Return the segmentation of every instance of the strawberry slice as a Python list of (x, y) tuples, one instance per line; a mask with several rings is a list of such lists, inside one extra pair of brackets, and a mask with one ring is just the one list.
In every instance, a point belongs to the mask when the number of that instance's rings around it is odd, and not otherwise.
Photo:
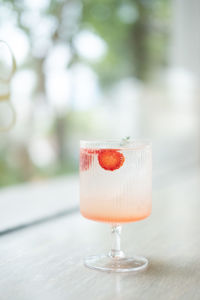
[(98, 154), (99, 150), (89, 149), (81, 149), (80, 154), (80, 169), (81, 171), (85, 171), (88, 170), (92, 162), (92, 159), (94, 154)]
[(80, 169), (81, 171), (85, 171), (88, 170), (92, 162), (92, 155), (86, 152), (81, 150), (80, 153)]
[(98, 159), (99, 163), (102, 168), (106, 170), (113, 171), (120, 168), (123, 164), (125, 160), (124, 155), (117, 150), (113, 149), (101, 149), (103, 150), (99, 150)]

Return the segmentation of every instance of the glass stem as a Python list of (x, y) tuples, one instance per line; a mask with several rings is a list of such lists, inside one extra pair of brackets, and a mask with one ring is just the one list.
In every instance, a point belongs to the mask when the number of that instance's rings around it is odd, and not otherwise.
[(110, 253), (109, 251), (109, 256), (116, 259), (123, 258), (125, 256), (123, 252), (120, 247), (121, 241), (121, 225), (117, 224), (113, 224), (111, 229), (112, 239), (112, 247)]

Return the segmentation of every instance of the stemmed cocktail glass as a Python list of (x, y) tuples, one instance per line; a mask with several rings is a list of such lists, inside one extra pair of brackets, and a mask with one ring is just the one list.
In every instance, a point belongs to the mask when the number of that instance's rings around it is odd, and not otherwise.
[(152, 154), (151, 143), (147, 141), (115, 140), (117, 141), (80, 141), (80, 210), (82, 215), (91, 220), (108, 223), (112, 225), (113, 245), (108, 255), (92, 256), (85, 258), (85, 265), (91, 268), (106, 271), (122, 272), (137, 271), (145, 269), (148, 264), (148, 259), (139, 256), (127, 257), (120, 248), (120, 240), (121, 224), (125, 223), (138, 221), (144, 219), (150, 215), (152, 203)]

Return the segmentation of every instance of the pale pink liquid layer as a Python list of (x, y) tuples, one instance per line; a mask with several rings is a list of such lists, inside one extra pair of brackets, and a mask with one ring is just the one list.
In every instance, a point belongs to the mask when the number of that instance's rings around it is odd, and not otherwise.
[(143, 199), (132, 199), (131, 203), (125, 199), (117, 202), (108, 200), (104, 201), (100, 199), (96, 201), (95, 200), (91, 202), (89, 198), (85, 199), (85, 201), (81, 202), (81, 206), (80, 209), (83, 216), (89, 219), (97, 221), (113, 223), (119, 223), (132, 222), (144, 219), (150, 215), (151, 211), (151, 197)]
[(81, 214), (86, 218), (94, 221), (110, 223), (124, 223), (133, 222), (145, 219), (146, 218), (150, 215), (151, 211), (149, 211), (149, 213), (145, 215), (140, 215), (132, 217), (128, 217), (122, 216), (120, 218), (119, 214), (118, 216), (110, 216), (108, 217), (90, 214), (85, 213), (81, 211)]
[(96, 221), (114, 223), (123, 223), (141, 220), (149, 216), (151, 212), (151, 171), (152, 167), (151, 152), (150, 148), (143, 150), (129, 150), (121, 151), (125, 158), (123, 166), (117, 170), (111, 171), (104, 170), (98, 163), (97, 154), (92, 155), (92, 161), (90, 167), (86, 170), (80, 171), (80, 210), (82, 215), (87, 218)]

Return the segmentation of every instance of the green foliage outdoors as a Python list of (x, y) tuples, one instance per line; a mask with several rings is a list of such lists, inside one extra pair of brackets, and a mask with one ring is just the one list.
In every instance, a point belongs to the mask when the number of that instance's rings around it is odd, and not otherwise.
[[(170, 2), (166, 0), (87, 0), (80, 1), (75, 0), (50, 0), (48, 7), (44, 10), (40, 11), (41, 16), (52, 17), (56, 22), (56, 26), (49, 36), (52, 44), (63, 42), (69, 46), (72, 54), (71, 59), (66, 68), (70, 69), (75, 63), (83, 61), (94, 69), (97, 75), (102, 89), (105, 89), (122, 78), (133, 76), (143, 81), (149, 81), (156, 70), (167, 63), (166, 53), (167, 49), (170, 13)], [(63, 174), (77, 170), (78, 164), (68, 141), (81, 133), (90, 131), (88, 120), (92, 117), (90, 112), (81, 113), (73, 110), (73, 106), (64, 116), (56, 115), (55, 116), (51, 126), (46, 134), (54, 138), (57, 144), (57, 158), (53, 165), (45, 168), (38, 168), (31, 160), (29, 156), (28, 151), (24, 145), (18, 145), (18, 152), (14, 155), (9, 148), (7, 151), (8, 144), (0, 149), (0, 186), (56, 175)], [(103, 39), (107, 45), (107, 53), (100, 61), (96, 62), (88, 61), (79, 56), (74, 46), (74, 39), (83, 28), (95, 33)], [(47, 53), (40, 57), (36, 57), (31, 50), (24, 64), (20, 68), (29, 68), (35, 71), (39, 79), (33, 95), (43, 94), (44, 102), (46, 97), (44, 64)], [(27, 36), (32, 49), (34, 41), (29, 27), (25, 26), (23, 22), (23, 15), (27, 10), (26, 6), (22, 0), (5, 0), (0, 2), (0, 6), (6, 6), (17, 15), (17, 27), (24, 31)], [(9, 163), (15, 160), (15, 163)]]

